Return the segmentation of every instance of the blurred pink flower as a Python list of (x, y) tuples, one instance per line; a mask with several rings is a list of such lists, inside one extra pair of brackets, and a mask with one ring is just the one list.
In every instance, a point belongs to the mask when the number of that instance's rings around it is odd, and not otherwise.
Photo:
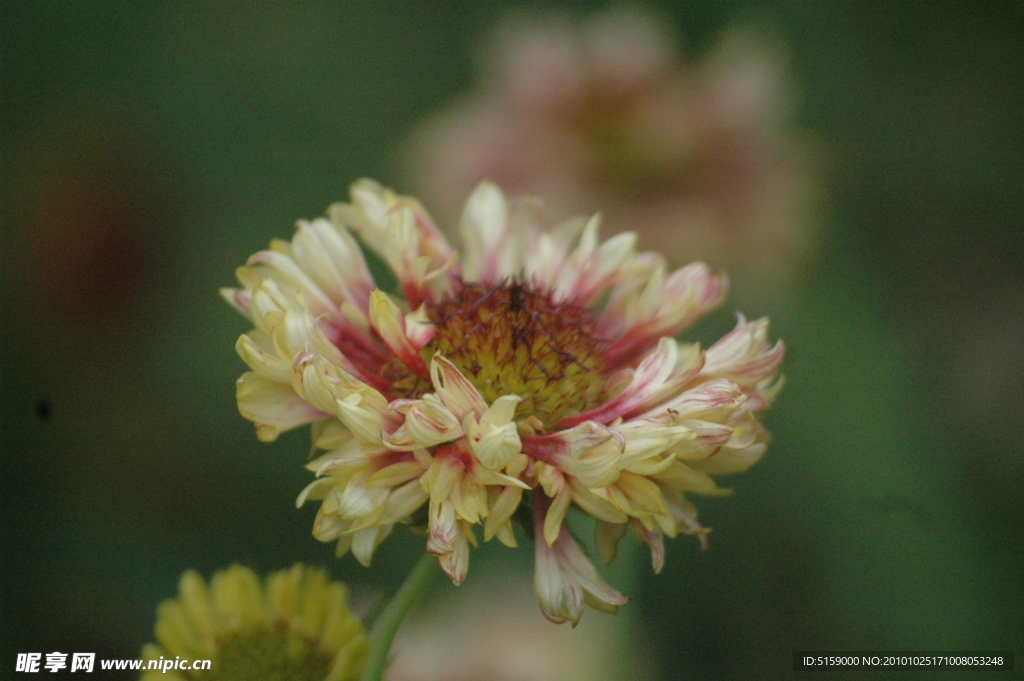
[(464, 196), (482, 179), (490, 179), (514, 194), (537, 194), (550, 198), (547, 207), (555, 219), (598, 207), (611, 230), (638, 232), (642, 247), (657, 249), (679, 263), (698, 258), (743, 273), (783, 279), (810, 250), (814, 189), (808, 173), (807, 143), (786, 129), (787, 110), (792, 98), (785, 84), (783, 59), (773, 47), (748, 32), (732, 31), (698, 64), (680, 64), (664, 26), (643, 12), (623, 9), (576, 21), (560, 15), (532, 21), (509, 21), (502, 27), (485, 59), (477, 91), (427, 123), (414, 135), (409, 156), (410, 182), (443, 221), (457, 217)]

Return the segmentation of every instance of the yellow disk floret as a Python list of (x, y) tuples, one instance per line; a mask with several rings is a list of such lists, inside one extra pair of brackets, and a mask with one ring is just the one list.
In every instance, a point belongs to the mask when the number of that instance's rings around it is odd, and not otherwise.
[[(512, 281), (489, 287), (466, 282), (452, 295), (436, 303), (427, 303), (426, 310), (430, 321), (435, 327), (434, 337), (421, 353), (426, 363), (437, 351), (456, 365), (489, 404), (502, 396), (512, 394), (524, 397), (514, 417), (521, 422), (534, 417), (549, 428), (561, 419), (587, 410), (602, 403), (606, 379), (602, 377), (599, 359), (603, 343), (593, 335), (594, 321), (592, 312), (586, 308), (564, 302), (556, 302), (547, 294), (526, 283)], [(432, 390), (431, 385), (413, 374), (395, 359), (383, 371), (384, 376), (394, 381), (392, 391), (396, 397), (417, 397)]]

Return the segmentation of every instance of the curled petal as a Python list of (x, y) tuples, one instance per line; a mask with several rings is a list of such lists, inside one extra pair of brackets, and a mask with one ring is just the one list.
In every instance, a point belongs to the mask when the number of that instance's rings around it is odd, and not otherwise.
[(490, 512), (486, 520), (484, 530), (484, 537), (487, 541), (506, 525), (521, 502), (523, 494), (523, 489), (517, 486), (507, 486), (501, 490), (496, 499), (491, 503)]
[(516, 395), (505, 395), (498, 398), (487, 410), (477, 423), (471, 412), (464, 417), (464, 427), (468, 435), (468, 441), (478, 461), (488, 470), (500, 470), (506, 467), (511, 459), (520, 453), (522, 446), (516, 423), (512, 421), (516, 405), (522, 400)]
[(423, 398), (399, 407), (405, 417), (404, 421), (385, 441), (389, 447), (398, 450), (411, 450), (429, 447), (454, 440), (464, 435), (462, 427), (452, 412), (434, 394), (426, 394)]
[(388, 402), (378, 391), (347, 372), (316, 355), (302, 353), (296, 357), (292, 382), (295, 390), (308, 402), (338, 417), (353, 434), (364, 442), (378, 448), (383, 448), (382, 434), (386, 427), (390, 430), (397, 426), (398, 415), (389, 410)]
[(391, 491), (383, 508), (378, 522), (384, 524), (405, 521), (429, 499), (428, 494), (424, 491), (417, 478)]
[(332, 480), (328, 479), (318, 479), (306, 486), (299, 495), (296, 501), (296, 507), (301, 508), (307, 500), (314, 500), (323, 499), (330, 490), (333, 489), (334, 484)]
[(697, 262), (676, 270), (666, 278), (663, 297), (654, 316), (660, 332), (666, 335), (674, 335), (720, 305), (724, 299), (728, 289), (728, 280), (723, 274), (715, 275), (706, 264)]
[(323, 217), (312, 221), (300, 220), (297, 224), (297, 231), (291, 245), (293, 258), (328, 297), (335, 302), (347, 302), (366, 312), (368, 295), (375, 287), (361, 250), (347, 229), (336, 227)]
[[(657, 349), (649, 354), (634, 371), (629, 372), (629, 383), (622, 388), (615, 397), (599, 407), (571, 418), (565, 419), (559, 424), (563, 427), (570, 427), (586, 420), (593, 420), (608, 424), (618, 418), (626, 418), (654, 407), (661, 402), (677, 394), (698, 375), (704, 363), (703, 353), (698, 345), (690, 346), (683, 355), (679, 353), (678, 343), (670, 338), (663, 338), (658, 341)], [(619, 374), (614, 378), (621, 381), (625, 374)]]
[(502, 470), (521, 450), (521, 441), (515, 423), (507, 423), (501, 426), (489, 426), (488, 431), (480, 435), (478, 439), (471, 437), (469, 441), (474, 454), (481, 465), (490, 470)]
[(777, 390), (776, 374), (785, 353), (785, 347), (781, 339), (772, 346), (767, 340), (768, 320), (764, 318), (748, 323), (744, 316), (738, 313), (737, 327), (707, 350), (707, 361), (700, 375), (709, 378), (727, 378), (750, 393), (759, 401), (758, 408), (767, 407)]
[(646, 477), (623, 470), (615, 484), (609, 486), (603, 490), (609, 501), (629, 516), (646, 516), (667, 513), (668, 509), (661, 488), (654, 482)]
[(438, 556), (442, 568), (457, 587), (464, 580), (468, 570), (469, 554), (469, 543), (465, 526), (456, 517), (456, 513), (453, 503), (446, 501), (436, 504), (432, 502), (429, 513), (429, 524), (427, 546), (429, 552)]
[(342, 383), (338, 378), (341, 374), (336, 370), (329, 370), (326, 362), (320, 357), (310, 354), (301, 354), (296, 359), (293, 366), (291, 381), (294, 389), (305, 401), (323, 411), (330, 413), (336, 412), (336, 401), (347, 396), (351, 391), (343, 390)]
[(543, 536), (548, 545), (553, 545), (559, 535), (565, 515), (567, 511), (572, 498), (568, 488), (567, 488), (552, 498), (546, 513), (543, 528)]
[(738, 386), (729, 380), (716, 378), (699, 384), (637, 417), (640, 421), (649, 420), (669, 424), (683, 424), (690, 421), (702, 420), (713, 424), (734, 425), (747, 416), (750, 408), (749, 400)]
[(464, 475), (458, 481), (449, 498), (460, 521), (465, 521), (472, 524), (478, 523), (488, 514), (487, 495), (487, 489), (485, 485), (481, 484), (470, 475)]
[(337, 306), (331, 299), (289, 255), (275, 250), (259, 251), (250, 258), (246, 265), (256, 277), (265, 276), (271, 278), (277, 282), (288, 285), (304, 295), (310, 303), (310, 309), (316, 315), (327, 313), (335, 315), (339, 312)]
[(534, 511), (537, 539), (535, 543), (535, 589), (542, 612), (546, 618), (555, 623), (570, 622), (575, 626), (581, 618), (584, 604), (608, 612), (615, 612), (618, 607), (627, 603), (628, 599), (605, 582), (584, 555), (565, 526), (561, 525), (557, 537), (551, 545), (538, 539), (543, 534), (545, 510), (542, 503), (535, 505)]
[(220, 295), (228, 304), (245, 317), (249, 317), (248, 309), (250, 304), (251, 296), (245, 289), (241, 289), (226, 287), (222, 287), (219, 291)]
[(411, 371), (426, 380), (429, 376), (426, 365), (419, 353), (420, 349), (410, 339), (406, 332), (406, 323), (401, 311), (385, 292), (377, 289), (370, 296), (370, 322), (381, 338), (398, 359)]
[(721, 448), (713, 455), (697, 461), (689, 462), (689, 466), (694, 469), (712, 475), (718, 475), (731, 474), (745, 471), (762, 457), (768, 446), (763, 443), (757, 443), (741, 449)]
[(523, 452), (534, 458), (557, 467), (582, 481), (589, 487), (603, 487), (613, 483), (618, 476), (620, 459), (625, 447), (625, 438), (619, 433), (593, 421), (587, 421), (573, 428), (550, 435), (533, 436), (522, 438)]
[(254, 372), (247, 372), (238, 379), (236, 387), (236, 397), (240, 414), (245, 418), (255, 423), (257, 435), (261, 441), (268, 442), (275, 440), (281, 432), (315, 421), (330, 418), (329, 414), (322, 412), (299, 397), (290, 386), (266, 378)]
[(665, 276), (662, 266), (656, 267), (647, 280), (639, 279), (628, 280), (613, 293), (599, 324), (599, 332), (606, 337), (615, 338), (606, 351), (604, 361), (607, 368), (619, 368), (642, 356), (662, 338), (675, 335), (718, 306), (724, 298), (728, 283), (724, 275), (714, 275), (704, 263), (694, 263)]
[(564, 221), (546, 231), (535, 229), (526, 246), (527, 253), (523, 261), (523, 275), (525, 280), (532, 281), (545, 290), (553, 290), (568, 254), (569, 250), (587, 224), (587, 220), (581, 217), (575, 217)]
[[(276, 382), (288, 385), (291, 381), (292, 368), (291, 362), (282, 359), (272, 352), (267, 352), (260, 348), (250, 335), (242, 334), (236, 344), (236, 351), (243, 361), (256, 372)], [(260, 333), (254, 331), (253, 335)]]
[[(344, 521), (336, 515), (326, 512), (322, 506), (314, 521), (312, 532), (313, 536), (320, 541), (325, 542), (339, 540), (346, 537), (343, 533), (347, 528), (349, 524)], [(351, 541), (350, 534), (345, 540), (345, 551), (347, 551)], [(341, 540), (339, 544), (338, 550), (341, 550)]]
[(553, 548), (547, 545), (547, 541), (537, 540), (535, 551), (535, 592), (543, 614), (550, 621), (557, 623), (571, 622), (575, 625), (582, 618), (583, 604), (583, 592), (580, 586), (571, 582), (562, 572)]
[(370, 567), (372, 556), (379, 544), (391, 533), (393, 526), (389, 525), (378, 525), (355, 531), (351, 536), (350, 550), (357, 561), (365, 567)]
[(471, 414), (478, 419), (487, 411), (486, 403), (477, 390), (452, 362), (438, 352), (433, 357), (430, 373), (431, 379), (437, 395), (458, 419), (462, 420), (466, 414)]
[(638, 419), (610, 428), (623, 438), (625, 442), (619, 464), (620, 469), (638, 471), (638, 467), (643, 467), (645, 475), (650, 475), (657, 469), (668, 465), (667, 458), (674, 458), (679, 450), (698, 437), (690, 421), (682, 422), (673, 422)]
[(273, 338), (278, 354), (283, 357), (292, 357), (303, 352), (311, 352), (324, 357), (333, 364), (341, 366), (351, 366), (348, 360), (327, 337), (317, 320), (304, 306), (301, 296), (286, 309), (282, 324), (278, 325), (274, 330)]
[(554, 296), (556, 300), (573, 300), (582, 305), (591, 302), (594, 297), (608, 288), (617, 278), (622, 267), (633, 256), (637, 236), (631, 232), (619, 234), (598, 246), (597, 235), (601, 215), (594, 215), (586, 224), (578, 245), (561, 268), (558, 281), (555, 287)]
[(448, 290), (459, 273), (455, 253), (418, 201), (409, 197), (400, 196), (371, 180), (363, 179), (353, 184), (351, 190), (352, 204), (339, 203), (332, 206), (329, 211), (332, 222), (339, 226), (350, 227), (374, 250), (381, 255), (402, 282), (403, 289), (412, 308), (418, 308), (425, 294), (436, 296)]
[(429, 513), (429, 525), (427, 545), (427, 550), (431, 553), (438, 555), (451, 552), (460, 532), (453, 505), (447, 499), (437, 503), (431, 502)]
[(397, 205), (390, 210), (386, 234), (384, 255), (400, 282), (407, 301), (412, 308), (418, 307), (428, 298), (439, 297), (450, 288), (446, 273), (456, 265), (455, 254), (436, 268), (431, 255), (424, 253), (425, 246), (422, 242), (423, 236), (418, 227), (413, 209), (407, 205)]
[(368, 517), (375, 512), (379, 513), (388, 496), (388, 490), (380, 487), (367, 485), (367, 479), (371, 474), (370, 469), (363, 469), (350, 479), (341, 492), (341, 496), (336, 514), (343, 519), (356, 521), (358, 519), (367, 524), (375, 524)]
[(335, 412), (344, 424), (359, 440), (372, 446), (384, 446), (383, 434), (384, 428), (384, 419), (379, 412), (373, 409), (369, 409), (364, 406), (366, 400), (360, 394), (353, 394), (335, 401), (336, 408)]
[(588, 514), (599, 520), (614, 523), (625, 523), (628, 516), (604, 497), (597, 494), (577, 479), (569, 478), (568, 483), (572, 491), (573, 502)]
[(491, 426), (496, 427), (502, 427), (512, 422), (516, 406), (523, 400), (519, 396), (513, 395), (504, 395), (495, 400), (494, 402), (480, 418), (480, 425), (483, 427)]
[(404, 321), (406, 335), (414, 347), (421, 348), (425, 347), (432, 339), (436, 331), (436, 326), (429, 319), (423, 306), (406, 315)]
[(447, 501), (453, 490), (460, 480), (464, 473), (464, 469), (457, 456), (449, 456), (447, 448), (443, 451), (439, 450), (434, 457), (426, 475), (422, 479), (423, 488), (429, 492), (432, 506), (436, 506)]
[[(449, 553), (439, 555), (439, 563), (442, 569), (445, 573), (452, 581), (455, 586), (459, 586), (464, 580), (468, 573), (469, 561), (469, 540), (467, 532), (463, 532), (458, 538), (452, 549)], [(472, 532), (471, 528), (468, 532)]]

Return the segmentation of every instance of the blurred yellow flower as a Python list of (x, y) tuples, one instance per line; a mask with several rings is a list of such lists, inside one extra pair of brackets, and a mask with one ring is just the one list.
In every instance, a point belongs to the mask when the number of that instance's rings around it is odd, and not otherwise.
[[(463, 250), (457, 253), (418, 203), (365, 180), (353, 185), (351, 203), (333, 205), (329, 219), (301, 222), (292, 242), (276, 241), (237, 271), (242, 288), (224, 290), (224, 296), (257, 327), (239, 339), (236, 349), (252, 370), (239, 378), (237, 396), (241, 414), (255, 422), (259, 438), (272, 441), (283, 430), (312, 422), (315, 446), (327, 452), (307, 464), (318, 478), (301, 493), (297, 502), (322, 501), (312, 532), (365, 564), (396, 523), (411, 523), (427, 529), (427, 547), (456, 585), (465, 579), (478, 524), (485, 538), (516, 546), (513, 520), (536, 538), (536, 589), (543, 612), (553, 621), (579, 621), (584, 603), (612, 612), (628, 600), (600, 578), (563, 523), (571, 505), (598, 519), (597, 549), (609, 561), (627, 525), (650, 545), (656, 571), (663, 563), (662, 535), (706, 534), (684, 493), (712, 494), (719, 491), (709, 474), (741, 471), (762, 456), (766, 437), (755, 415), (768, 406), (779, 385), (776, 374), (785, 349), (766, 340), (767, 322), (740, 319), (736, 330), (707, 350), (671, 338), (722, 302), (727, 281), (699, 262), (670, 272), (660, 255), (636, 252), (632, 233), (598, 241), (598, 218), (569, 220), (548, 228), (534, 199), (510, 202), (496, 186), (483, 182), (470, 197), (461, 222)], [(399, 299), (375, 287), (356, 236), (389, 265), (403, 294)]]
[(250, 569), (236, 565), (216, 573), (208, 585), (199, 574), (189, 570), (181, 577), (178, 598), (161, 603), (155, 628), (157, 643), (144, 646), (144, 660), (212, 660), (211, 669), (198, 671), (177, 669), (144, 671), (141, 681), (227, 681), (347, 681), (359, 678), (368, 648), (366, 632), (346, 606), (347, 590), (343, 584), (330, 581), (324, 571), (297, 564), (288, 570), (272, 573), (263, 583)]

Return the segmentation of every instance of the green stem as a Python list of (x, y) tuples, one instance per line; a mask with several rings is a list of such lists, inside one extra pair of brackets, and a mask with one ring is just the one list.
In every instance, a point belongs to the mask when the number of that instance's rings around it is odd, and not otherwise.
[(425, 552), (395, 595), (374, 623), (371, 633), (370, 651), (361, 681), (382, 681), (392, 643), (403, 620), (424, 592), (436, 573), (439, 565), (437, 557)]

